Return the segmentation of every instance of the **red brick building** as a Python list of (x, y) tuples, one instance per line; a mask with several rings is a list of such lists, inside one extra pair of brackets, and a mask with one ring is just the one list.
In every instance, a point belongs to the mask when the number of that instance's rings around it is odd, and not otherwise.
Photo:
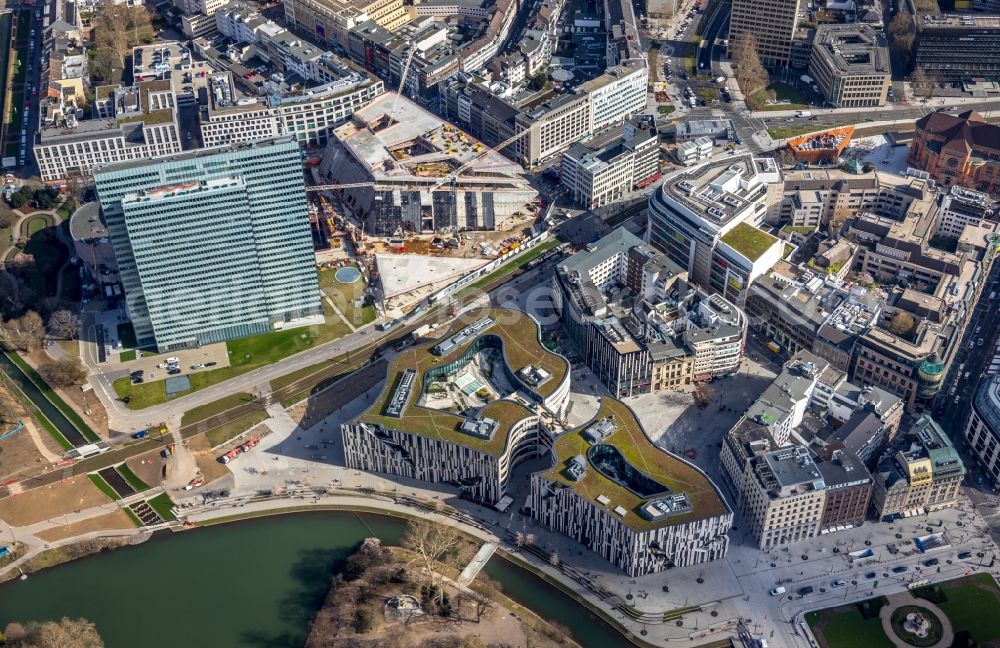
[(936, 111), (916, 121), (913, 140), (908, 153), (907, 162), (910, 167), (927, 171), (935, 182), (945, 186), (958, 185), (991, 193), (1000, 193), (1000, 126), (987, 123), (978, 112), (971, 110), (956, 115)]

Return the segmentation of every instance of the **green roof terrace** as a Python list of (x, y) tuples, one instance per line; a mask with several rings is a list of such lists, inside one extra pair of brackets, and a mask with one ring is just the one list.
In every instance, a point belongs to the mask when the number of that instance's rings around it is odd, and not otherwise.
[[(541, 476), (565, 487), (575, 489), (577, 494), (598, 506), (605, 506), (612, 515), (619, 506), (624, 510), (623, 521), (630, 527), (639, 532), (729, 513), (729, 509), (716, 487), (704, 473), (692, 465), (654, 445), (648, 438), (630, 408), (619, 401), (604, 395), (600, 409), (594, 419), (583, 426), (558, 437), (554, 444), (555, 466)], [(652, 503), (671, 495), (686, 495), (686, 505), (674, 513), (652, 520), (642, 511)], [(630, 471), (618, 464), (618, 476), (631, 472), (629, 480), (610, 478), (593, 463), (596, 448), (605, 457), (626, 461), (635, 471)], [(603, 420), (610, 421), (610, 434), (595, 443), (587, 439), (591, 426)], [(573, 464), (584, 457), (585, 464), (581, 477), (574, 479)], [(611, 445), (617, 453), (602, 447)]]
[[(507, 443), (507, 437), (513, 425), (534, 413), (522, 404), (508, 399), (493, 400), (480, 409), (479, 416), (496, 420), (500, 424), (490, 438), (480, 438), (460, 431), (459, 426), (467, 418), (449, 411), (432, 409), (418, 404), (429, 372), (438, 367), (445, 367), (461, 359), (477, 340), (491, 336), (501, 342), (505, 364), (515, 374), (530, 366), (548, 373), (550, 377), (533, 388), (526, 388), (542, 400), (551, 395), (567, 377), (570, 366), (565, 358), (548, 350), (541, 343), (539, 325), (528, 314), (512, 309), (494, 308), (471, 311), (458, 316), (447, 333), (439, 340), (410, 348), (396, 356), (388, 370), (386, 385), (374, 405), (358, 417), (359, 421), (378, 424), (385, 428), (440, 439), (495, 456), (502, 456)], [(483, 317), (492, 317), (495, 323), (451, 349), (442, 357), (433, 352), (437, 345)], [(413, 370), (413, 384), (398, 417), (387, 415), (398, 385), (409, 370)]]
[(761, 230), (746, 223), (740, 223), (720, 238), (721, 240), (750, 261), (755, 262), (778, 241), (775, 237)]

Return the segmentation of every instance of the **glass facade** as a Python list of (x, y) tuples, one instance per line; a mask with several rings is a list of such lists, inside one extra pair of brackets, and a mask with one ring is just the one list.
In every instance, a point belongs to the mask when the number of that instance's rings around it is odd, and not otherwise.
[(218, 152), (179, 156), (169, 159), (113, 166), (95, 172), (95, 185), (116, 254), (128, 308), (139, 345), (153, 345), (162, 351), (268, 332), (278, 323), (322, 313), (313, 252), (299, 146), (292, 139), (239, 146)]

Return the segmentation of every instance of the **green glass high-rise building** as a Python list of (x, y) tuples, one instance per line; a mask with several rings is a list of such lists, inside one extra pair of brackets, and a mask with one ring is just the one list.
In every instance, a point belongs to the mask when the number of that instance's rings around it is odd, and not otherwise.
[(167, 158), (111, 165), (95, 170), (95, 184), (115, 254), (138, 344), (166, 351), (259, 334), (317, 320), (323, 313), (314, 261), (300, 149), (295, 140), (283, 139), (187, 153)]

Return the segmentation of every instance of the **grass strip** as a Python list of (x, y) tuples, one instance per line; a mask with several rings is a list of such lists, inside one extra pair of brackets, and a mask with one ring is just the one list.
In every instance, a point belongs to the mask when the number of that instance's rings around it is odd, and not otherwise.
[(550, 240), (539, 244), (522, 255), (513, 258), (493, 272), (484, 276), (472, 284), (458, 291), (456, 297), (466, 294), (491, 282), (506, 276), (520, 269), (525, 265), (542, 254), (552, 249), (560, 244), (560, 241), (554, 237)]
[(123, 509), (126, 514), (134, 524), (136, 527), (140, 527), (144, 526), (140, 519), (138, 518), (132, 510), (127, 507)]
[(193, 424), (225, 412), (255, 399), (251, 394), (241, 392), (227, 396), (218, 400), (193, 408), (185, 412), (182, 417), (181, 427)]
[(129, 350), (125, 350), (120, 353), (120, 361), (125, 362), (132, 361), (136, 359), (136, 352), (133, 348)]
[(116, 467), (117, 471), (136, 492), (147, 490), (151, 487), (140, 478), (124, 463)]
[(162, 493), (146, 502), (164, 521), (168, 522), (176, 520), (176, 516), (171, 512), (174, 505), (168, 494)]
[(210, 446), (214, 448), (222, 444), (251, 429), (255, 426), (267, 419), (270, 415), (266, 411), (262, 410), (247, 415), (206, 431), (205, 436)]
[(5, 352), (8, 358), (23, 371), (28, 378), (41, 392), (69, 421), (88, 441), (95, 442), (100, 440), (98, 436), (66, 402), (53, 391), (31, 366), (26, 363), (17, 353)]
[(87, 475), (91, 481), (100, 491), (106, 495), (113, 501), (117, 501), (119, 498), (117, 492), (98, 474), (92, 473)]
[(41, 412), (42, 411), (36, 409), (34, 413), (34, 418), (64, 450), (69, 450), (74, 447), (58, 430)]

